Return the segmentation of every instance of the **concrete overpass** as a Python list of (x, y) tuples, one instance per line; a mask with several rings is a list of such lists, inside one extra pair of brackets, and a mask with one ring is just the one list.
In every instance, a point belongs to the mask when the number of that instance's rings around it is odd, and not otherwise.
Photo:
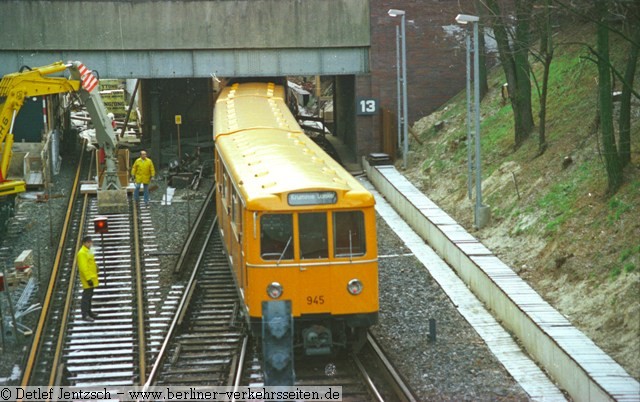
[[(396, 99), (395, 30), (398, 20), (387, 16), (389, 0), (96, 0), (0, 0), (3, 33), (0, 37), (0, 74), (16, 71), (23, 65), (45, 65), (57, 60), (79, 59), (100, 73), (101, 78), (143, 78), (144, 114), (149, 125), (144, 130), (156, 139), (158, 129), (166, 139), (174, 114), (193, 113), (197, 110), (211, 110), (210, 76), (254, 76), (321, 75), (333, 77), (335, 133), (351, 150), (354, 157), (389, 149), (394, 144)], [(433, 111), (465, 86), (464, 34), (454, 23), (455, 14), (475, 12), (473, 0), (444, 1), (440, 0), (395, 0), (392, 7), (406, 10), (407, 19), (408, 98), (410, 123)], [(378, 112), (370, 115), (357, 114), (356, 101), (363, 98), (379, 100)], [(187, 131), (210, 132), (209, 117), (199, 112), (202, 125)], [(196, 92), (201, 100), (196, 106), (192, 101)]]
[(370, 15), (368, 0), (237, 0), (233, 1), (171, 0), (119, 0), (101, 1), (79, 0), (0, 1), (3, 33), (0, 37), (0, 74), (14, 72), (23, 65), (35, 66), (48, 64), (57, 60), (81, 60), (88, 66), (99, 71), (101, 77), (136, 78), (186, 78), (209, 77), (213, 74), (227, 76), (338, 75), (367, 73), (369, 69)]

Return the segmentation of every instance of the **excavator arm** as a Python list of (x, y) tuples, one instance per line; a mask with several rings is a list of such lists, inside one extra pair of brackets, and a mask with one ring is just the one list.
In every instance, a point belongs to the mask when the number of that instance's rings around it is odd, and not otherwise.
[[(76, 61), (68, 63), (57, 62), (47, 66), (32, 68), (25, 68), (18, 72), (5, 75), (0, 82), (0, 151), (2, 155), (0, 159), (0, 196), (9, 195), (25, 191), (25, 182), (6, 180), (12, 153), (11, 149), (13, 144), (13, 127), (17, 115), (24, 103), (25, 98), (29, 97), (72, 92), (78, 93), (82, 101), (86, 106), (96, 129), (96, 134), (99, 145), (104, 148), (106, 159), (106, 172), (102, 190), (119, 190), (120, 186), (117, 177), (117, 163), (116, 152), (117, 140), (110, 121), (107, 116), (106, 109), (98, 91), (94, 91), (98, 85), (98, 79), (81, 63)], [(71, 74), (71, 80), (64, 77), (49, 77), (51, 75), (63, 72), (68, 69)]]
[(79, 91), (80, 81), (71, 81), (63, 77), (48, 77), (47, 75), (58, 73), (66, 69), (67, 65), (59, 62), (46, 66), (5, 75), (0, 82), (0, 151), (2, 155), (0, 159), (0, 196), (13, 194), (25, 191), (25, 183), (21, 181), (10, 181), (6, 178), (12, 154), (13, 136), (13, 128), (16, 116), (22, 107), (27, 97)]

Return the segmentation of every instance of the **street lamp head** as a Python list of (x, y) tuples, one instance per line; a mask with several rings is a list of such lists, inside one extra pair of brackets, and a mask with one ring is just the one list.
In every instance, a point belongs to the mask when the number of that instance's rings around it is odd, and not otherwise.
[(403, 10), (394, 9), (390, 9), (388, 12), (388, 15), (392, 17), (402, 16), (405, 15), (405, 11)]
[(474, 23), (479, 21), (479, 17), (478, 16), (463, 14), (458, 14), (455, 19), (457, 23), (464, 25), (468, 24), (469, 22)]

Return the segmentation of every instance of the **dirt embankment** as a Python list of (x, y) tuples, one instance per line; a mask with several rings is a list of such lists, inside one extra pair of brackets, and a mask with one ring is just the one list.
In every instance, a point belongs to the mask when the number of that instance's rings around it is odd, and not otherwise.
[(407, 178), (491, 249), (536, 289), (540, 294), (617, 361), (636, 379), (640, 378), (640, 234), (640, 105), (636, 100), (632, 112), (632, 161), (625, 171), (625, 184), (615, 195), (605, 193), (607, 184), (595, 118), (596, 110), (595, 65), (583, 60), (584, 48), (567, 46), (560, 47), (552, 68), (550, 83), (547, 151), (539, 156), (536, 132), (520, 148), (514, 149), (510, 106), (502, 101), (499, 90), (503, 81), (500, 70), (494, 70), (490, 77), (490, 92), (482, 103), (482, 143), (483, 202), (491, 206), (493, 219), (489, 226), (481, 230), (473, 229), (473, 199), (469, 200), (467, 191), (466, 110), (464, 93), (457, 96), (439, 111), (418, 121), (413, 127), (420, 135), (424, 145), (412, 143)]

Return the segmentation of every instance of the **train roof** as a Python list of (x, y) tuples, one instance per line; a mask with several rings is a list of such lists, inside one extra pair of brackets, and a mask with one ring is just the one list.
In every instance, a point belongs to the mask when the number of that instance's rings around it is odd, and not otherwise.
[[(249, 83), (225, 88), (216, 102), (215, 117), (215, 135), (216, 147), (224, 160), (226, 168), (237, 186), (250, 210), (279, 209), (291, 209), (289, 193), (310, 193), (316, 195), (336, 193), (336, 200), (342, 208), (355, 208), (375, 205), (373, 197), (360, 183), (310, 139), (302, 131), (284, 103), (284, 91), (282, 87), (264, 83)], [(336, 207), (329, 202), (319, 201), (318, 204), (308, 203), (299, 204), (309, 208)]]
[(238, 131), (263, 128), (272, 129), (278, 129), (297, 132), (303, 132), (285, 104), (285, 92), (283, 87), (272, 83), (237, 83), (222, 90), (216, 102), (215, 108), (214, 131), (214, 139), (221, 135), (228, 135)]

